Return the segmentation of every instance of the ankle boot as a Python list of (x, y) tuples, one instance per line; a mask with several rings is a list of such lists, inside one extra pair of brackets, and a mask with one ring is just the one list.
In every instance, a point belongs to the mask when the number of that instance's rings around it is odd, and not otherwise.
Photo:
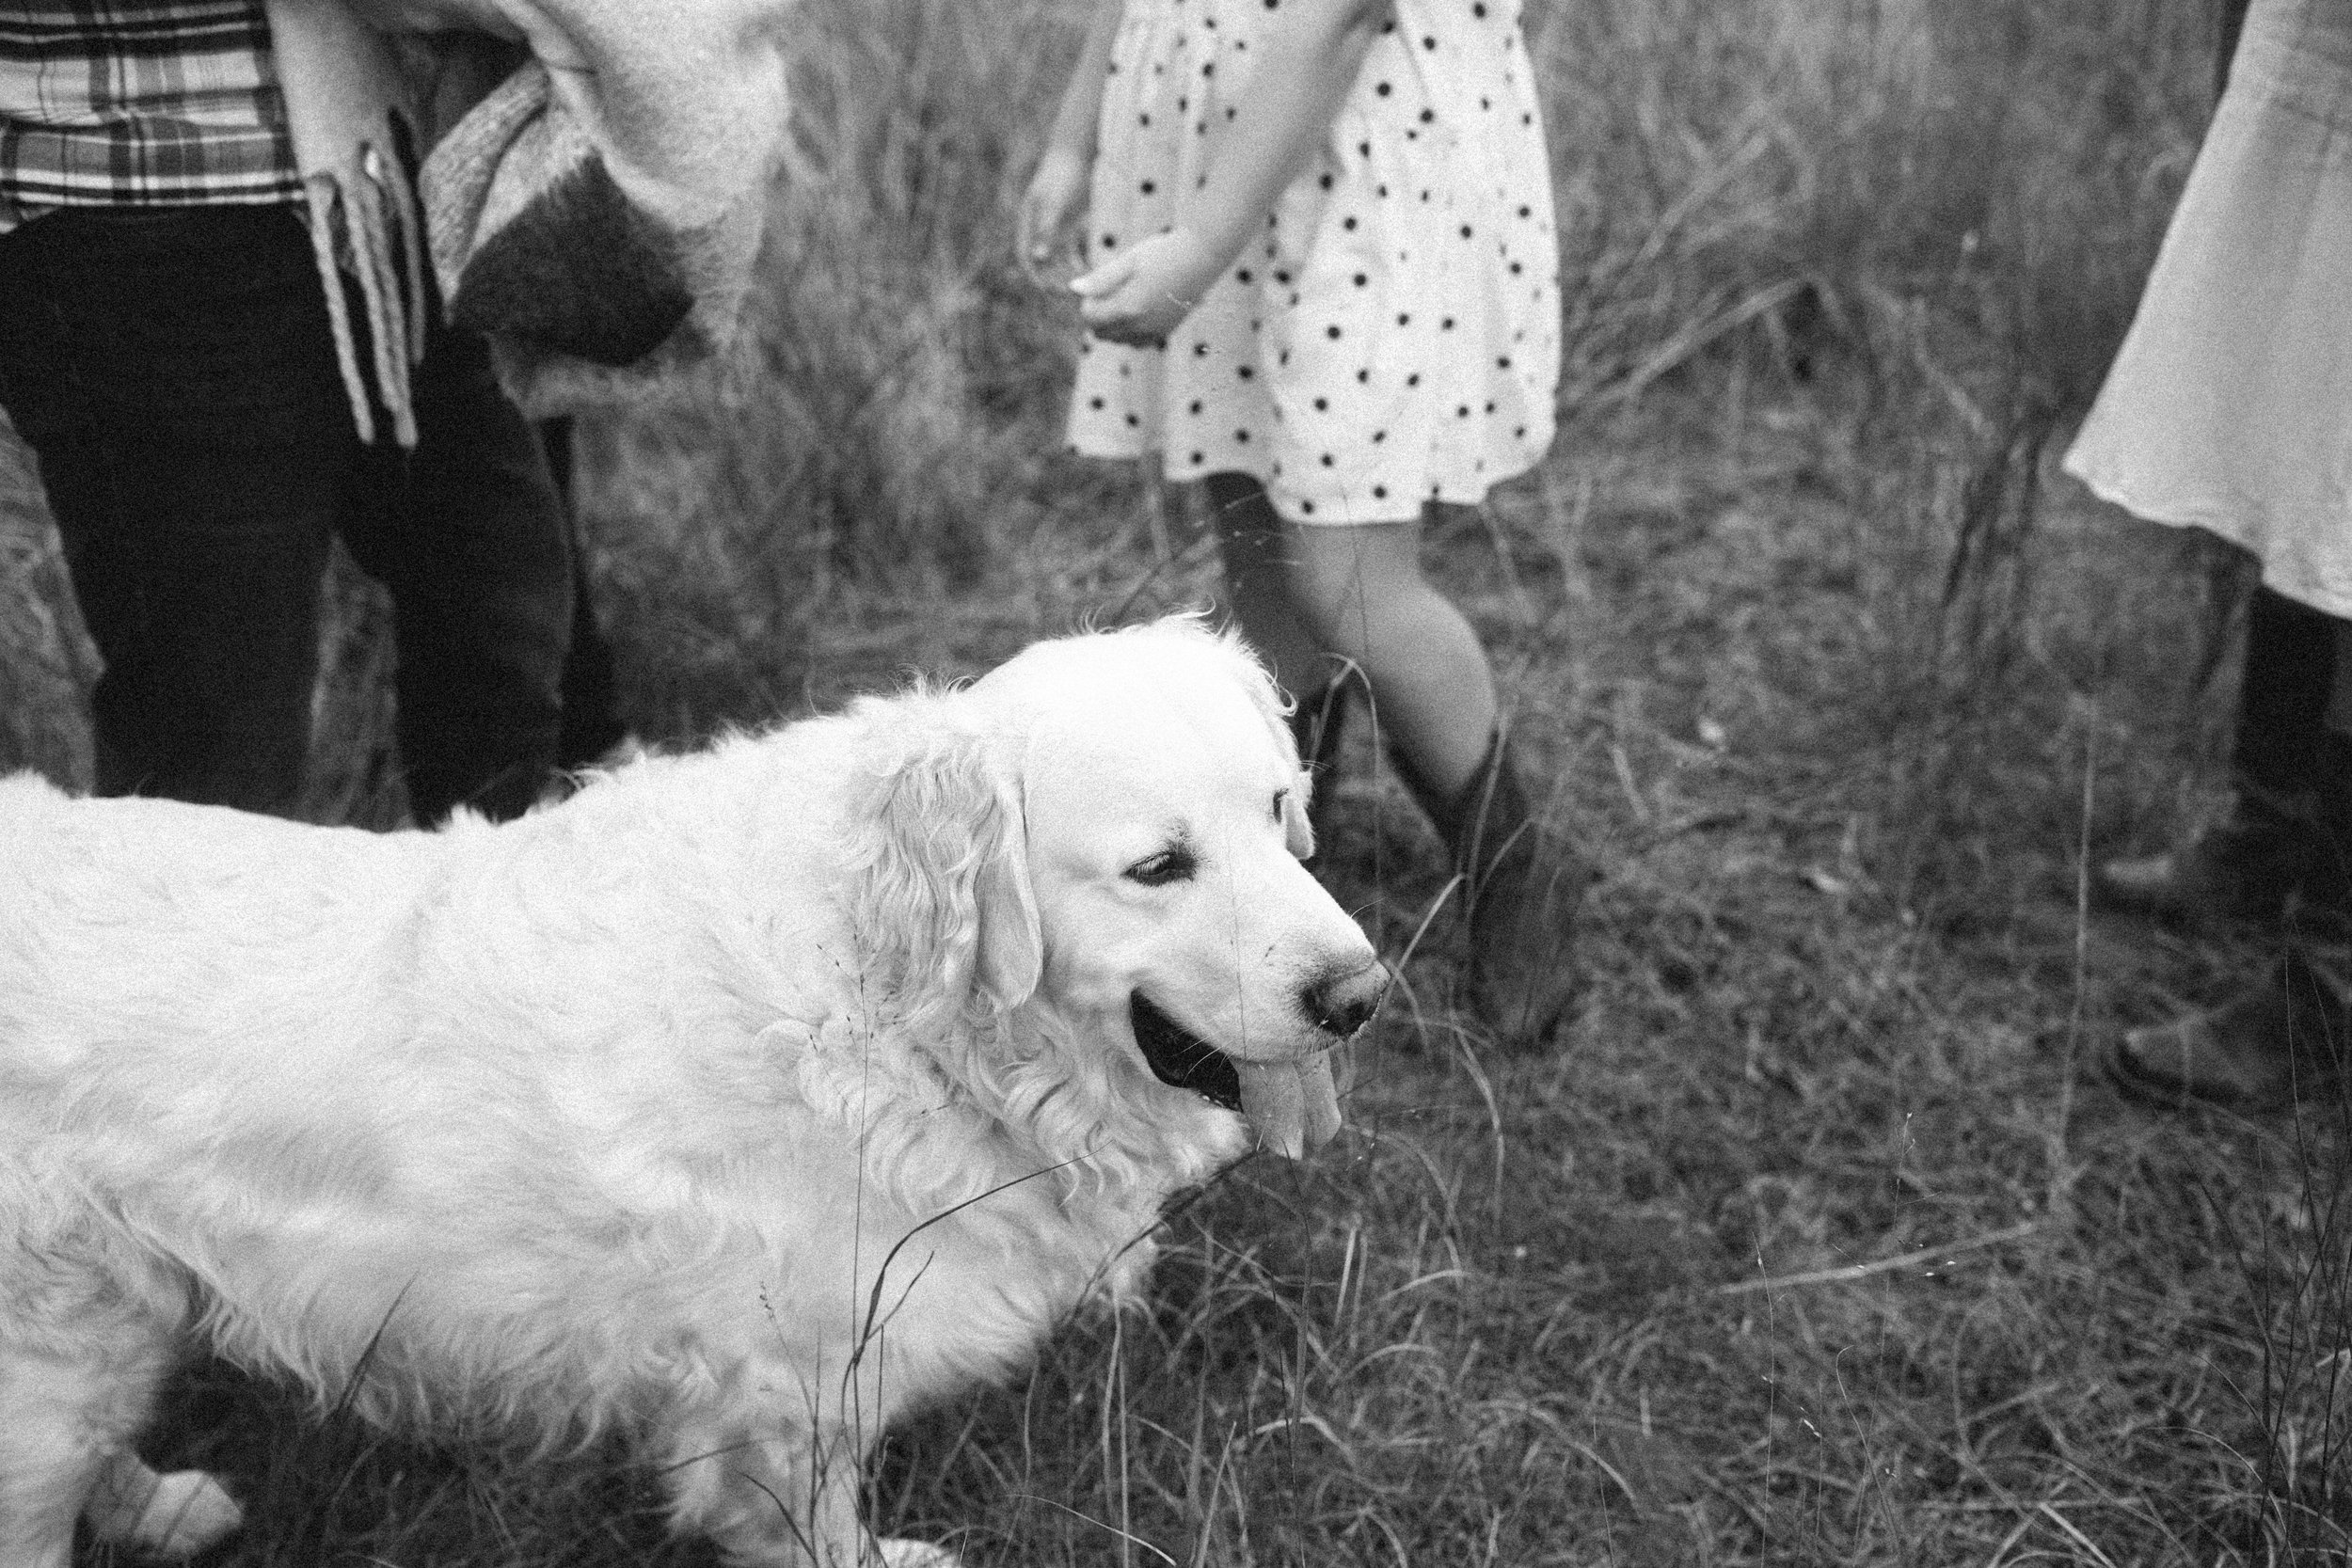
[(2302, 893), (2341, 898), (2343, 878), (2331, 860), (2314, 800), (2309, 795), (2283, 797), (2241, 786), (2222, 816), (2182, 844), (2153, 855), (2106, 860), (2093, 872), (2092, 888), (2102, 904), (2117, 909), (2171, 917), (2265, 920), (2279, 916), (2291, 895)]
[(1440, 794), (1399, 752), (1390, 753), (1398, 774), (1452, 850), (1454, 868), (1462, 880), (1471, 940), (1470, 979), (1479, 1011), (1507, 1047), (1527, 1048), (1542, 1042), (1558, 1025), (1573, 991), (1572, 925), (1594, 871), (1533, 810), (1504, 733), (1498, 727), (1484, 761), (1470, 781), (1450, 796)]
[(2265, 587), (2251, 599), (2232, 746), (2233, 799), (2225, 816), (2186, 842), (2157, 855), (2107, 862), (2094, 872), (2093, 888), (2104, 904), (2161, 915), (2272, 920), (2293, 906), (2340, 911), (2352, 906), (2352, 741), (2328, 728), (2339, 622)]
[(2112, 1044), (2106, 1066), (2119, 1087), (2137, 1098), (2172, 1108), (2201, 1104), (2246, 1112), (2280, 1110), (2298, 1104), (2342, 1103), (2352, 1043), (2352, 949), (2328, 932), (2288, 942), (2264, 979), (2216, 1007), (2190, 1012), (2167, 1022), (2128, 1031)]

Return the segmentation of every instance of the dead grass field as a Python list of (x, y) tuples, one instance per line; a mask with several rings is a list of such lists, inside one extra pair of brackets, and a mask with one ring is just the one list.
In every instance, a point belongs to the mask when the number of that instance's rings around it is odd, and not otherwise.
[[(1543, 471), (1432, 529), (1431, 559), (1497, 650), (1526, 737), (1556, 781), (1551, 812), (1607, 873), (1587, 909), (1581, 1006), (1556, 1050), (1513, 1056), (1452, 1005), (1460, 938), (1442, 917), (1413, 943), (1441, 880), (1434, 845), (1363, 740), (1345, 759), (1332, 877), (1410, 982), (1375, 1027), (1343, 1142), (1304, 1168), (1254, 1159), (1181, 1212), (1147, 1312), (1071, 1324), (1026, 1382), (948, 1407), (891, 1439), (871, 1488), (886, 1531), (954, 1541), (975, 1564), (1535, 1564), (2207, 1565), (2344, 1562), (2352, 1551), (2352, 1230), (2341, 1105), (2264, 1122), (2143, 1111), (2089, 1070), (2111, 1032), (2224, 984), (2257, 959), (2243, 938), (2134, 927), (2083, 910), (2084, 856), (2162, 840), (2206, 801), (2222, 741), (2237, 574), (2193, 541), (2130, 523), (2056, 477), (2056, 458), (2122, 328), (2202, 122), (2211, 41), (2197, 2), (1532, 0), (1567, 246), (1565, 429)], [(814, 0), (804, 165), (787, 184), (755, 348), (730, 387), (584, 432), (594, 564), (637, 726), (667, 739), (802, 713), (913, 669), (975, 671), (1038, 635), (1210, 599), (1212, 547), (1184, 498), (1057, 453), (1058, 401), (1074, 329), (1011, 265), (1008, 214), (1073, 34), (1058, 0)], [(487, 1443), (420, 1447), (379, 1437), (213, 1369), (183, 1389), (166, 1434), (174, 1462), (217, 1465), (253, 1506), (230, 1564), (557, 1565), (704, 1561), (660, 1537), (650, 1481), (606, 1452), (522, 1466)], [(75, 692), (90, 674), (35, 515), (0, 471), (0, 762), (86, 768)], [(363, 594), (345, 618), (317, 809), (380, 820), (382, 719)]]

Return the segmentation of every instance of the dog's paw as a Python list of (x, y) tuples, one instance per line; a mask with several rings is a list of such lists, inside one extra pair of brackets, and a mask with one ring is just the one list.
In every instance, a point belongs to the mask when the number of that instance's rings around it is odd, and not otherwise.
[(135, 1484), (110, 1484), (103, 1500), (95, 1497), (86, 1515), (94, 1532), (102, 1538), (154, 1554), (179, 1558), (192, 1557), (240, 1528), (243, 1512), (218, 1482), (203, 1471), (188, 1470), (158, 1475), (137, 1465)]
[(901, 1538), (881, 1540), (877, 1543), (882, 1568), (961, 1568), (961, 1560), (953, 1552), (932, 1544)]

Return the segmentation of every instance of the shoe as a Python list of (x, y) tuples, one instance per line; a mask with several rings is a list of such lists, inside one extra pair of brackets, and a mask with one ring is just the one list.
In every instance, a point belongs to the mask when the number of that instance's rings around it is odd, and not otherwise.
[(1478, 1011), (1507, 1047), (1525, 1050), (1542, 1042), (1556, 1029), (1572, 997), (1575, 976), (1571, 954), (1573, 922), (1595, 871), (1533, 810), (1506, 737), (1499, 727), (1475, 775), (1451, 797), (1440, 794), (1400, 753), (1391, 752), (1399, 775), (1451, 849), (1454, 870), (1463, 882), (1471, 942), (1470, 982)]
[(2279, 917), (2292, 896), (2324, 909), (2344, 905), (2347, 889), (2336, 834), (2328, 830), (2318, 802), (2310, 798), (2286, 798), (2248, 789), (2238, 792), (2228, 814), (2183, 846), (2155, 855), (2106, 861), (2092, 875), (2093, 894), (2107, 907), (2154, 915), (2185, 918), (2267, 920)]
[(2324, 955), (2316, 947), (2297, 942), (2289, 946), (2262, 983), (2221, 1005), (2166, 1023), (2128, 1031), (2115, 1043), (2108, 1061), (2110, 1076), (2125, 1093), (2172, 1109), (2198, 1104), (2249, 1113), (2274, 1111), (2331, 1098), (2344, 1085), (2346, 1062), (2352, 1055), (2352, 950), (2337, 949)]

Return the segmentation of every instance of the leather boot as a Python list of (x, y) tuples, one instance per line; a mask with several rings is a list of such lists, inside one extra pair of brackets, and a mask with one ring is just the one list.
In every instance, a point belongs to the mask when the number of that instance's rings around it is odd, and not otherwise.
[(2107, 1065), (2118, 1086), (2136, 1097), (2172, 1108), (2200, 1104), (2250, 1113), (2328, 1102), (2342, 1095), (2352, 1051), (2352, 945), (2298, 940), (2288, 946), (2261, 983), (2218, 1006), (2125, 1033), (2115, 1044)]
[(2113, 908), (2170, 917), (2266, 920), (2279, 916), (2291, 895), (2300, 895), (2322, 903), (2341, 902), (2344, 894), (2342, 868), (2332, 864), (2313, 798), (2282, 797), (2241, 787), (2224, 816), (2182, 845), (2151, 856), (2107, 860), (2093, 871), (2093, 890), (2102, 903)]
[(2339, 621), (2264, 587), (2250, 601), (2233, 739), (2233, 802), (2224, 817), (2187, 842), (2158, 855), (2107, 862), (2094, 872), (2093, 887), (2103, 903), (2151, 914), (2265, 920), (2275, 918), (2294, 901), (2322, 911), (2352, 907), (2352, 742), (2328, 728)]
[(2294, 908), (2325, 917), (2352, 914), (2352, 738), (2321, 727), (2308, 743), (2307, 785), (2289, 794), (2266, 787), (2241, 774), (2229, 813), (2183, 846), (2150, 857), (2107, 861), (2094, 871), (2093, 889), (2108, 906), (2159, 915), (2270, 920)]
[(1438, 793), (1400, 752), (1390, 753), (1399, 775), (1452, 851), (1454, 868), (1462, 880), (1471, 942), (1470, 979), (1478, 1010), (1507, 1049), (1529, 1049), (1543, 1042), (1558, 1025), (1573, 991), (1572, 925), (1594, 871), (1532, 808), (1506, 737), (1499, 727), (1476, 774), (1451, 797)]

